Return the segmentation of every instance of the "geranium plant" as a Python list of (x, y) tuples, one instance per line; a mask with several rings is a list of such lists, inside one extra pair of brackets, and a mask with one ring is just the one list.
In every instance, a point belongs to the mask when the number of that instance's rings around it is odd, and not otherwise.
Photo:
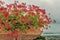
[(19, 4), (16, 3), (12, 4), (7, 4), (6, 7), (5, 7), (1, 5), (2, 3), (1, 1), (0, 3), (0, 30), (5, 31), (3, 32), (8, 33), (9, 37), (10, 36), (14, 35), (12, 36), (16, 38), (18, 37), (18, 33), (21, 31), (26, 29), (27, 30), (31, 29), (32, 28), (38, 28), (46, 26), (48, 26), (49, 23), (50, 25), (51, 20), (49, 18), (46, 14), (46, 13), (45, 9), (42, 9), (37, 6), (33, 5), (26, 6), (26, 4), (25, 3)]

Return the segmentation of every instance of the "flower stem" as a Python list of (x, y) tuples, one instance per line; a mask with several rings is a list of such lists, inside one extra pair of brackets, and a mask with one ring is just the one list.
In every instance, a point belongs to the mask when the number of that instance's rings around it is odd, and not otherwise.
[(14, 39), (17, 40), (17, 38)]

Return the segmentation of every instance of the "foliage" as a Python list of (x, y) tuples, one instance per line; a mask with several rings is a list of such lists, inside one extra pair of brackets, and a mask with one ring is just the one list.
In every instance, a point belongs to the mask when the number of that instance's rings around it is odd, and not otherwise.
[(45, 37), (41, 36), (40, 36), (35, 39), (33, 40), (46, 40)]

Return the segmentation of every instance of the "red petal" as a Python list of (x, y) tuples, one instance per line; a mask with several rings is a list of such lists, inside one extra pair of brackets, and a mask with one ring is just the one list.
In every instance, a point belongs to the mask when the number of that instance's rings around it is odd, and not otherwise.
[(8, 37), (12, 37), (13, 33), (10, 31), (8, 31), (7, 34)]
[(13, 33), (13, 37), (16, 38), (18, 37), (18, 33)]
[(15, 28), (14, 33), (18, 33), (18, 30), (16, 29)]

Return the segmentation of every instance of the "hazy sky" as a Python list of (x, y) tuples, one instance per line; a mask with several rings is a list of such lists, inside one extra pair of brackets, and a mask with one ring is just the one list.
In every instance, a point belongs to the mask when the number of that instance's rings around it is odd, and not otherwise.
[[(47, 14), (50, 13), (51, 13), (51, 16), (49, 16), (53, 19), (56, 19), (57, 22), (54, 26), (54, 27), (50, 28), (49, 31), (55, 31), (55, 30), (60, 32), (59, 29), (60, 29), (60, 0), (19, 0), (20, 3), (24, 2), (25, 3), (29, 5), (30, 4), (38, 5), (40, 7), (46, 9)], [(2, 0), (5, 1), (7, 3), (14, 3), (14, 1), (12, 0)], [(59, 26), (57, 27), (55, 27), (55, 25)], [(58, 23), (59, 25), (57, 25)], [(54, 30), (51, 30), (52, 29)], [(47, 31), (48, 31), (48, 30), (47, 29)]]

